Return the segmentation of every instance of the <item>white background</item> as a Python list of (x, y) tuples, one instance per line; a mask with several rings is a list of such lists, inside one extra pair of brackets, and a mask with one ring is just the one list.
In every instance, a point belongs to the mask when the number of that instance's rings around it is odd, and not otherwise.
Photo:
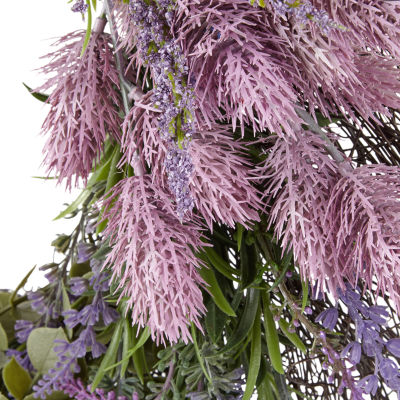
[[(13, 289), (30, 269), (35, 265), (39, 266), (52, 261), (53, 251), (50, 245), (57, 233), (69, 233), (77, 222), (67, 220), (51, 221), (64, 207), (63, 203), (72, 201), (79, 192), (67, 193), (62, 185), (56, 186), (55, 182), (31, 178), (33, 176), (45, 176), (45, 169), (40, 167), (45, 137), (40, 135), (40, 129), (48, 108), (32, 97), (23, 86), (22, 81), (34, 88), (43, 82), (43, 77), (33, 70), (43, 65), (43, 61), (38, 58), (51, 50), (50, 45), (55, 38), (77, 29), (84, 29), (86, 25), (81, 16), (70, 11), (71, 6), (66, 0), (14, 1), (2, 3), (2, 21), (0, 25), (1, 49), (0, 76), (0, 106), (1, 135), (0, 158), (0, 289), (7, 288)], [(28, 289), (44, 283), (43, 273), (36, 271), (27, 285)]]

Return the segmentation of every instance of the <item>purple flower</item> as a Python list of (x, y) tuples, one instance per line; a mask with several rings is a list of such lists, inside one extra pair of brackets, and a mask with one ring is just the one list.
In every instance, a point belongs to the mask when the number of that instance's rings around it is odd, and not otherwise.
[(356, 383), (356, 386), (363, 389), (364, 393), (369, 394), (375, 395), (376, 392), (378, 387), (378, 383), (379, 381), (378, 376), (374, 374), (375, 375), (369, 375), (363, 378)]
[(347, 358), (348, 354), (349, 354), (348, 360), (354, 365), (359, 363), (361, 358), (361, 353), (362, 349), (361, 348), (361, 344), (357, 342), (350, 342), (342, 351), (340, 356), (342, 357), (340, 358)]
[(89, 260), (94, 251), (94, 250), (93, 246), (85, 242), (79, 242), (77, 246), (77, 263), (83, 263)]
[(318, 315), (315, 320), (317, 322), (321, 322), (321, 323), (326, 329), (333, 330), (337, 322), (338, 316), (338, 310), (335, 308), (330, 308), (326, 310), (325, 310)]
[(81, 296), (82, 294), (88, 290), (88, 280), (84, 278), (78, 277), (72, 277), (70, 280), (70, 289), (73, 294), (77, 296)]
[(385, 380), (390, 380), (394, 378), (398, 374), (399, 370), (397, 365), (394, 361), (387, 358), (383, 358), (379, 364), (379, 371), (382, 376)]
[(390, 351), (394, 356), (399, 358), (400, 356), (400, 338), (395, 338), (387, 341), (385, 345), (388, 351)]
[(35, 327), (34, 323), (30, 321), (22, 320), (17, 320), (14, 325), (16, 340), (21, 344), (26, 342), (30, 333)]
[(73, 6), (72, 6), (71, 10), (74, 12), (78, 12), (85, 13), (88, 7), (88, 5), (83, 1), (85, 0), (77, 0)]

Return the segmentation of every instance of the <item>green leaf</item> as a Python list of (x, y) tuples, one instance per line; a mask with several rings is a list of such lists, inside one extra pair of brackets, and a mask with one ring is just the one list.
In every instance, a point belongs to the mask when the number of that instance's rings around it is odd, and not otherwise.
[(218, 340), (218, 339), (221, 334), (226, 322), (227, 315), (220, 310), (216, 305), (214, 301), (211, 296), (207, 295), (205, 298), (205, 304), (207, 308), (207, 312), (205, 316), (205, 325), (209, 336), (215, 344)]
[(266, 291), (262, 293), (263, 306), (264, 324), (265, 334), (267, 345), (269, 357), (272, 365), (275, 370), (280, 374), (284, 374), (284, 371), (282, 363), (281, 354), (279, 346), (279, 340), (274, 319), (270, 309), (270, 302), (269, 295)]
[(17, 287), (12, 294), (10, 300), (11, 305), (14, 305), (15, 298), (17, 297), (18, 291), (24, 287), (28, 280), (30, 276), (33, 272), (35, 270), (36, 266), (34, 266), (26, 275), (18, 285)]
[(294, 345), (301, 351), (305, 354), (307, 353), (307, 350), (305, 345), (300, 338), (296, 333), (289, 332), (289, 324), (286, 320), (282, 319), (279, 320), (279, 325), (281, 329), (284, 334), (292, 343)]
[(62, 328), (53, 328), (41, 327), (33, 330), (30, 334), (27, 341), (27, 351), (32, 364), (39, 373), (44, 374), (51, 368), (53, 368), (58, 360), (58, 356), (54, 349), (54, 347), (58, 345), (53, 342), (56, 340), (63, 340), (68, 341), (66, 336)]
[(83, 56), (88, 45), (90, 39), (92, 27), (92, 13), (90, 0), (86, 0), (87, 6), (88, 4), (87, 13), (87, 27), (84, 41), (82, 49), (80, 56), (81, 57)]
[(254, 391), (256, 382), (260, 367), (261, 357), (261, 320), (260, 316), (261, 312), (259, 305), (257, 312), (254, 323), (252, 331), (251, 351), (246, 386), (243, 398), (243, 400), (250, 400), (251, 397)]
[[(246, 288), (250, 286), (254, 281), (257, 276), (257, 254), (256, 247), (253, 245), (242, 244), (240, 252), (241, 282), (242, 288)], [(247, 233), (243, 237), (248, 238), (249, 237)]]
[(96, 0), (92, 0), (92, 1), (93, 8), (96, 12), (97, 2)]
[(22, 400), (29, 390), (32, 382), (32, 380), (28, 372), (22, 367), (19, 364), (13, 356), (9, 363), (3, 368), (2, 375), (3, 381), (9, 393), (14, 396), (16, 400)]
[(236, 315), (234, 311), (226, 299), (219, 285), (213, 270), (209, 268), (203, 267), (199, 271), (201, 276), (208, 285), (207, 289), (211, 294), (216, 305), (225, 313), (230, 316), (236, 317)]
[(238, 250), (239, 252), (241, 248), (241, 246), (243, 236), (244, 228), (242, 224), (237, 223), (236, 237)]
[(86, 273), (91, 272), (90, 262), (88, 261), (87, 261), (83, 263), (72, 263), (71, 267), (70, 268), (69, 275), (71, 278), (74, 277), (81, 277), (86, 274)]
[(116, 358), (121, 339), (124, 320), (120, 320), (117, 325), (113, 336), (105, 354), (94, 378), (91, 386), (91, 390), (94, 391), (100, 383), (106, 372), (109, 369), (110, 365), (114, 363)]
[(126, 371), (127, 368), (129, 364), (129, 357), (127, 356), (129, 348), (133, 347), (132, 340), (132, 327), (129, 322), (128, 319), (125, 319), (124, 322), (123, 340), (122, 349), (122, 361), (120, 375), (123, 379), (124, 378)]
[(303, 280), (301, 281), (302, 287), (302, 304), (301, 313), (304, 313), (305, 307), (307, 306), (309, 291), (309, 286), (307, 281), (303, 281)]
[(7, 335), (1, 323), (0, 324), (0, 351), (6, 351), (8, 348), (8, 340)]
[(134, 346), (134, 347), (130, 349), (127, 353), (126, 357), (125, 356), (122, 360), (117, 363), (111, 365), (106, 368), (106, 372), (107, 371), (121, 364), (125, 361), (125, 357), (129, 358), (140, 348), (144, 345), (150, 336), (151, 335), (150, 331), (147, 326), (145, 328), (140, 335), (138, 340)]
[(74, 212), (82, 203), (88, 199), (91, 194), (90, 190), (84, 189), (78, 196), (76, 200), (72, 203), (63, 211), (52, 220), (57, 220), (63, 218), (68, 215)]
[(259, 302), (259, 298), (260, 294), (258, 289), (250, 288), (247, 292), (246, 301), (244, 309), (237, 327), (233, 334), (229, 338), (226, 344), (220, 352), (225, 352), (230, 350), (243, 341), (247, 336), (253, 325), (258, 308)]
[[(210, 247), (206, 247), (204, 251), (205, 251), (208, 260), (214, 268), (218, 271), (223, 275), (229, 279), (232, 280), (238, 281), (234, 276), (234, 275), (238, 275), (238, 271), (237, 271), (231, 267), (230, 267), (229, 263), (222, 258), (214, 249)], [(207, 262), (207, 260), (205, 260), (200, 256), (203, 260)]]
[(0, 400), (8, 400), (4, 395), (0, 393)]
[(32, 91), (34, 90), (29, 87), (29, 86), (24, 83), (23, 84), (25, 87), (33, 97), (42, 102), (46, 102), (49, 96), (49, 95), (36, 92)]
[(287, 252), (283, 257), (279, 270), (281, 271), (279, 276), (268, 290), (269, 292), (273, 290), (282, 282), (286, 275), (286, 273), (291, 265), (292, 258), (292, 254), (291, 252)]

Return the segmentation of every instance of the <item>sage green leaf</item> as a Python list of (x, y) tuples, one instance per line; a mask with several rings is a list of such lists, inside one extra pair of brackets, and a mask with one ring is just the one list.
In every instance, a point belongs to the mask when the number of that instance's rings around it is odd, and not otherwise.
[(226, 323), (227, 315), (220, 310), (216, 305), (211, 296), (207, 296), (205, 301), (205, 305), (207, 309), (207, 312), (205, 316), (205, 324), (208, 334), (213, 342), (217, 344), (218, 338), (219, 338)]
[(9, 359), (6, 355), (4, 351), (0, 351), (0, 369), (1, 369), (6, 365), (9, 360)]
[(284, 370), (283, 368), (281, 354), (279, 346), (279, 340), (274, 319), (270, 309), (270, 302), (269, 295), (266, 291), (262, 293), (263, 306), (264, 324), (265, 334), (267, 345), (269, 357), (272, 365), (275, 370), (280, 374), (284, 374)]
[(8, 348), (8, 340), (7, 335), (1, 323), (0, 324), (0, 351), (6, 351)]
[(251, 349), (249, 365), (248, 371), (245, 391), (243, 396), (243, 400), (250, 400), (251, 397), (254, 391), (256, 382), (260, 367), (261, 357), (261, 316), (260, 305), (258, 308), (254, 323), (252, 330), (252, 334)]
[(282, 319), (279, 320), (279, 325), (281, 329), (284, 334), (292, 343), (294, 345), (301, 351), (305, 354), (306, 354), (307, 350), (305, 345), (297, 334), (293, 332), (289, 332), (289, 324), (286, 320)]
[[(62, 283), (62, 296), (63, 310), (64, 312), (67, 311), (71, 310), (71, 305), (67, 291), (64, 285), (64, 283)], [(69, 340), (72, 339), (73, 331), (73, 329), (69, 328), (66, 327), (66, 329), (67, 335)]]
[(259, 298), (260, 294), (258, 289), (250, 288), (247, 293), (245, 306), (236, 330), (233, 333), (228, 339), (227, 343), (221, 351), (221, 352), (225, 352), (230, 350), (240, 343), (246, 338), (252, 327), (254, 323), (256, 314), (258, 309), (259, 302)]
[(110, 343), (99, 367), (91, 385), (92, 391), (96, 389), (99, 384), (104, 376), (107, 370), (116, 360), (117, 354), (121, 339), (124, 320), (120, 320), (117, 325)]
[(27, 341), (27, 351), (32, 364), (39, 373), (44, 374), (51, 368), (53, 368), (58, 360), (57, 354), (54, 350), (54, 347), (58, 345), (53, 342), (56, 340), (63, 340), (68, 341), (66, 336), (62, 328), (53, 328), (41, 327), (33, 330), (30, 334)]
[(22, 400), (29, 390), (32, 382), (32, 380), (28, 372), (12, 357), (12, 358), (3, 369), (2, 374), (3, 381), (9, 393), (14, 396), (16, 400)]
[(8, 400), (4, 395), (0, 393), (0, 400)]
[(208, 285), (207, 289), (212, 296), (215, 303), (220, 309), (222, 311), (228, 315), (235, 317), (236, 315), (234, 311), (226, 299), (219, 285), (213, 270), (210, 268), (202, 267), (199, 271), (201, 276)]
[(23, 84), (24, 86), (29, 92), (33, 97), (42, 102), (46, 102), (49, 96), (50, 95), (40, 93), (38, 92), (34, 92), (29, 86), (24, 83)]
[(72, 263), (71, 267), (70, 268), (69, 275), (71, 278), (74, 277), (81, 277), (87, 273), (91, 271), (90, 264), (90, 263), (91, 262), (87, 261), (83, 263)]

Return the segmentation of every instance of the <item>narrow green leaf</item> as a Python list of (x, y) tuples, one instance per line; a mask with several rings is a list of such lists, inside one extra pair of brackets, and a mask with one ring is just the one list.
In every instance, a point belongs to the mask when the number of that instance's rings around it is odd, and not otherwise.
[(80, 56), (82, 57), (84, 54), (89, 42), (91, 34), (92, 24), (92, 13), (90, 0), (86, 0), (87, 6), (88, 4), (87, 15), (87, 27), (84, 41), (82, 49)]
[(238, 271), (237, 271), (231, 267), (230, 267), (229, 263), (222, 258), (214, 249), (210, 247), (206, 247), (205, 252), (209, 261), (214, 268), (229, 279), (238, 281), (237, 280), (234, 276), (234, 275), (238, 275)]
[[(146, 367), (146, 362), (144, 356), (144, 351), (143, 346), (139, 348), (132, 354), (132, 359), (134, 367), (134, 369), (141, 383), (144, 385), (144, 371)], [(137, 338), (133, 337), (134, 341)]]
[(97, 4), (97, 0), (92, 0), (93, 9), (96, 11)]
[(121, 378), (124, 378), (126, 371), (127, 368), (129, 364), (129, 358), (127, 355), (128, 351), (132, 346), (132, 328), (127, 318), (124, 321), (123, 339), (122, 350), (122, 361), (120, 374)]
[(238, 250), (239, 252), (241, 248), (241, 246), (243, 235), (244, 229), (243, 225), (242, 225), (238, 223), (237, 226), (236, 235), (238, 236), (236, 237)]
[(250, 358), (245, 391), (243, 396), (243, 400), (250, 400), (251, 397), (254, 391), (256, 382), (260, 367), (261, 355), (261, 311), (259, 305), (257, 312), (252, 330), (251, 353)]
[(280, 400), (291, 400), (292, 398), (288, 390), (286, 382), (285, 376), (279, 374), (274, 371), (273, 372), (273, 373), (278, 391)]
[(90, 190), (84, 189), (79, 195), (76, 200), (72, 203), (63, 211), (56, 217), (52, 220), (57, 220), (63, 218), (68, 215), (74, 212), (82, 203), (88, 199), (91, 194)]
[(54, 347), (58, 345), (53, 342), (56, 340), (63, 340), (67, 341), (67, 338), (62, 328), (53, 328), (41, 327), (33, 330), (30, 334), (27, 341), (27, 349), (30, 360), (35, 369), (41, 374), (45, 374), (51, 368), (53, 368), (58, 360), (58, 356), (54, 349)]
[(230, 350), (243, 341), (247, 336), (253, 325), (258, 308), (259, 302), (259, 298), (260, 294), (258, 289), (250, 288), (247, 293), (245, 306), (239, 322), (237, 327), (233, 334), (229, 338), (226, 344), (221, 352), (225, 352)]
[[(257, 276), (257, 253), (256, 248), (253, 244), (249, 245), (243, 243), (241, 247), (240, 254), (241, 281), (242, 288), (246, 288), (250, 286), (254, 281)], [(246, 239), (248, 236), (246, 233), (244, 236)]]
[(142, 332), (139, 337), (139, 339), (132, 349), (130, 349), (127, 353), (126, 357), (117, 363), (110, 365), (105, 368), (105, 371), (108, 371), (123, 363), (127, 357), (129, 359), (136, 351), (144, 345), (150, 336), (151, 335), (150, 331), (147, 326), (145, 328)]
[(4, 351), (8, 350), (8, 340), (7, 335), (1, 323), (0, 324), (0, 351)]
[(263, 307), (264, 323), (265, 335), (267, 344), (268, 352), (271, 363), (273, 367), (278, 373), (283, 374), (284, 372), (279, 344), (279, 340), (274, 319), (270, 309), (270, 302), (269, 295), (266, 291), (262, 292)]
[(192, 321), (191, 326), (191, 330), (192, 338), (197, 358), (200, 366), (207, 380), (212, 385), (212, 381), (205, 367), (203, 358), (202, 358), (199, 347), (197, 342), (196, 333), (196, 329), (193, 323)]
[(307, 281), (303, 281), (303, 280), (301, 281), (302, 287), (302, 304), (301, 313), (304, 313), (305, 307), (307, 306), (309, 291), (309, 286)]
[(234, 311), (226, 299), (219, 285), (213, 270), (209, 268), (203, 267), (199, 271), (201, 276), (208, 285), (207, 289), (211, 294), (216, 305), (225, 313), (230, 316), (236, 317), (236, 315)]
[(110, 365), (114, 363), (117, 356), (118, 349), (121, 339), (124, 320), (120, 320), (116, 326), (116, 329), (109, 345), (95, 376), (91, 385), (91, 391), (93, 392), (97, 387), (101, 381), (104, 376)]
[(286, 275), (286, 273), (291, 265), (292, 255), (291, 253), (285, 253), (285, 254), (282, 260), (279, 270), (281, 271), (279, 276), (268, 290), (270, 292), (273, 290), (282, 282)]
[(14, 305), (14, 301), (16, 298), (19, 290), (23, 288), (27, 282), (30, 276), (33, 272), (35, 270), (36, 266), (34, 266), (26, 275), (18, 285), (12, 294), (10, 300), (10, 302), (12, 306)]
[(36, 92), (32, 91), (34, 90), (29, 87), (29, 86), (24, 83), (23, 84), (25, 87), (33, 97), (42, 102), (46, 102), (49, 96), (49, 95)]
[(289, 332), (289, 324), (286, 320), (282, 319), (279, 320), (279, 325), (281, 329), (284, 334), (292, 343), (294, 345), (301, 351), (305, 354), (306, 354), (307, 350), (305, 345), (300, 338), (296, 333)]
[(3, 381), (9, 393), (14, 396), (16, 400), (22, 400), (27, 393), (30, 389), (31, 384), (32, 380), (28, 372), (12, 357), (11, 361), (3, 368), (2, 375)]

